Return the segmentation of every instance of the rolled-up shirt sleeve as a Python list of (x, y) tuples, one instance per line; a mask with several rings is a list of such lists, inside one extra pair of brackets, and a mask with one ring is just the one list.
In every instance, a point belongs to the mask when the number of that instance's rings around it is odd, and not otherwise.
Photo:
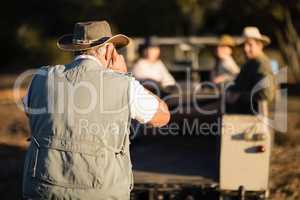
[(158, 100), (145, 89), (137, 80), (133, 79), (130, 84), (130, 91), (129, 97), (130, 105), (130, 109), (131, 119), (135, 119), (141, 123), (146, 123), (150, 121), (153, 117), (157, 111), (159, 104)]

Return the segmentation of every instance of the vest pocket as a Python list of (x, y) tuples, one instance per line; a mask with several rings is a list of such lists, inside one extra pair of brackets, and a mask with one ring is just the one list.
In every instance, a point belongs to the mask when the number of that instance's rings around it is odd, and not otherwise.
[(33, 157), (33, 159), (35, 168), (33, 170), (34, 178), (38, 179), (44, 182), (51, 184), (71, 188), (80, 188), (84, 189), (93, 188), (101, 188), (103, 179), (103, 170), (105, 166), (105, 156), (104, 152), (100, 152), (96, 155), (92, 155), (80, 152), (67, 151), (65, 150), (48, 147), (48, 148), (41, 147), (35, 149), (38, 153), (36, 161)]

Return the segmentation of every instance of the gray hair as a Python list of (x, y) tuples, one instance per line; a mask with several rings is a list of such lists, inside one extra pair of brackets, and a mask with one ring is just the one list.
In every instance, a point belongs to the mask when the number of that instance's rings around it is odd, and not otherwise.
[(85, 50), (77, 51), (74, 52), (74, 56), (85, 55), (94, 55), (94, 53), (96, 50), (99, 54), (104, 55), (106, 51), (106, 45), (102, 45), (104, 46), (97, 46), (90, 49)]

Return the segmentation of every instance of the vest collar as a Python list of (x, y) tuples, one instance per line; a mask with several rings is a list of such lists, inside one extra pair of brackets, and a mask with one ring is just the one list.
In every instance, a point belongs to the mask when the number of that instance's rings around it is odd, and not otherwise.
[(76, 56), (74, 60), (75, 61), (83, 59), (89, 59), (94, 61), (98, 64), (100, 68), (105, 68), (101, 62), (94, 56), (90, 55), (78, 55), (80, 56)]

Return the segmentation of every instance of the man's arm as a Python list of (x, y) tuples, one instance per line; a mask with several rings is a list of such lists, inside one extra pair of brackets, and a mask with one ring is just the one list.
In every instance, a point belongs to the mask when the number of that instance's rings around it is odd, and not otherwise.
[(148, 90), (149, 94), (153, 96), (157, 99), (158, 103), (158, 107), (154, 115), (151, 119), (147, 124), (148, 124), (154, 127), (161, 127), (167, 124), (170, 120), (170, 113), (167, 104), (157, 96), (153, 94), (153, 93)]
[(137, 81), (132, 79), (130, 87), (130, 108), (131, 116), (132, 118), (137, 120), (141, 123), (148, 124), (154, 127), (160, 127), (165, 125), (169, 122), (170, 118), (170, 113), (168, 107), (165, 102), (145, 88)]

